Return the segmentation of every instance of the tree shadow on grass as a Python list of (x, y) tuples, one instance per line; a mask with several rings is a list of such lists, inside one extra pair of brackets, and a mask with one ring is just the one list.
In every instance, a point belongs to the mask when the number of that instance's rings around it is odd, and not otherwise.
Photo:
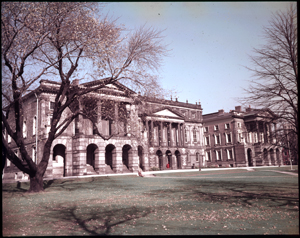
[(107, 178), (104, 177), (102, 178), (88, 177), (90, 178), (85, 178), (71, 179), (63, 180), (61, 179), (44, 181), (44, 189), (47, 189), (51, 187), (54, 189), (57, 188), (62, 189), (69, 192), (74, 192), (82, 190), (82, 191), (87, 190), (95, 189), (100, 190), (101, 188), (105, 189), (109, 187), (114, 190), (119, 190), (121, 189), (126, 190), (130, 190), (135, 189), (133, 185), (129, 183), (125, 184), (124, 183), (120, 184), (120, 181)]
[(233, 182), (229, 181), (219, 182), (221, 181), (205, 181), (177, 180), (176, 183), (183, 184), (183, 186), (179, 186), (173, 189), (154, 190), (146, 193), (147, 195), (160, 198), (167, 198), (174, 195), (189, 200), (218, 203), (226, 206), (231, 207), (233, 203), (243, 206), (262, 206), (272, 208), (283, 208), (284, 210), (299, 211), (299, 202), (298, 189), (295, 187), (284, 187), (284, 185), (275, 187), (260, 184), (240, 182), (236, 181)]
[(119, 209), (105, 210), (99, 207), (98, 208), (92, 207), (94, 208), (83, 206), (85, 207), (73, 206), (68, 207), (64, 206), (61, 206), (54, 209), (47, 214), (47, 217), (55, 219), (59, 224), (66, 222), (73, 230), (73, 234), (84, 233), (91, 236), (110, 235), (113, 230), (113, 228), (119, 225), (127, 223), (133, 220), (145, 217), (152, 212), (152, 208), (139, 207), (131, 207), (123, 209)]

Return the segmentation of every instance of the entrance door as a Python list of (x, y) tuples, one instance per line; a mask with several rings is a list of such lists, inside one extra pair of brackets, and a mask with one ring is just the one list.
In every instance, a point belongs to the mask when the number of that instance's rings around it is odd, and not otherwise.
[(247, 152), (248, 164), (249, 166), (253, 166), (253, 162), (252, 153), (251, 149), (248, 149)]

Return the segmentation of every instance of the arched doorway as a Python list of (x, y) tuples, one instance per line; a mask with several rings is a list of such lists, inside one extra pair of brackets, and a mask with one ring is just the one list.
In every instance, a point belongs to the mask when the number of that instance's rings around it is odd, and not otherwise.
[(265, 165), (269, 165), (268, 156), (268, 152), (266, 148), (263, 150), (263, 159), (264, 161), (263, 162)]
[(111, 169), (113, 169), (113, 161), (116, 155), (116, 147), (114, 145), (110, 144), (106, 146), (105, 151), (105, 164), (110, 166)]
[(159, 150), (157, 150), (156, 154), (158, 157), (159, 166), (160, 170), (161, 170), (165, 169), (163, 167), (163, 155), (161, 151)]
[(271, 161), (271, 165), (275, 165), (275, 154), (273, 149), (270, 149), (270, 155)]
[(132, 160), (132, 147), (129, 145), (124, 145), (122, 149), (122, 160), (123, 164), (127, 167), (128, 170), (129, 168), (129, 160)]
[(139, 167), (144, 171), (145, 170), (143, 160), (143, 147), (142, 146), (138, 146), (138, 151), (139, 163)]
[(176, 149), (175, 154), (177, 162), (177, 167), (178, 169), (182, 169), (181, 159), (181, 155), (179, 151), (177, 150)]
[(248, 165), (249, 166), (253, 166), (253, 163), (252, 152), (250, 148), (247, 150)]
[(166, 165), (170, 168), (172, 168), (172, 154), (170, 150), (167, 150), (166, 152), (167, 160), (167, 164), (169, 165)]
[(86, 164), (87, 164), (91, 165), (95, 170), (95, 152), (98, 147), (96, 146), (98, 145), (92, 144), (91, 144), (87, 146), (86, 159)]
[(55, 163), (62, 164), (62, 171), (60, 173), (61, 176), (66, 176), (66, 170), (65, 172), (66, 168), (65, 157), (65, 152), (66, 148), (65, 146), (61, 144), (58, 144), (54, 146), (53, 151), (53, 160), (57, 162)]

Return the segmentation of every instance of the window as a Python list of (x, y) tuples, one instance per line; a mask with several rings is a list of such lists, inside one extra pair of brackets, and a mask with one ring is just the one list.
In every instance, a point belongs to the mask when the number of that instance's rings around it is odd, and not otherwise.
[(36, 151), (35, 147), (32, 147), (32, 159), (35, 163), (36, 161)]
[(228, 123), (225, 124), (225, 129), (230, 129), (230, 124)]
[(209, 136), (206, 136), (205, 139), (205, 145), (210, 145), (210, 140)]
[(220, 135), (215, 135), (215, 143), (216, 145), (220, 145)]
[(254, 143), (257, 143), (258, 141), (258, 137), (256, 131), (254, 134)]
[(33, 129), (32, 129), (33, 131), (33, 135), (37, 134), (36, 133), (36, 118), (37, 120), (36, 116), (34, 116), (33, 121)]
[(238, 128), (241, 128), (241, 123), (237, 123)]
[(244, 142), (244, 139), (242, 133), (238, 133), (238, 141), (240, 142)]
[(262, 133), (260, 134), (261, 140), (261, 142), (264, 143), (264, 134)]
[(220, 130), (219, 129), (218, 125), (214, 125), (214, 130), (216, 131)]
[(48, 114), (47, 117), (47, 125), (45, 125), (46, 129), (46, 133), (49, 133), (50, 132), (51, 122), (52, 114)]
[(228, 149), (230, 150), (227, 150), (227, 154), (228, 160), (232, 160), (233, 158), (233, 153), (232, 149)]
[(232, 142), (231, 139), (231, 134), (229, 133), (227, 134), (226, 135), (226, 143), (231, 143)]
[(187, 144), (188, 140), (188, 133), (187, 128), (184, 129), (185, 137), (185, 141)]
[(197, 143), (197, 133), (196, 129), (193, 129), (193, 139), (194, 143)]
[(204, 127), (204, 132), (208, 132), (208, 127)]
[(196, 118), (196, 113), (194, 112), (192, 112), (192, 118)]
[(23, 138), (27, 138), (27, 128), (26, 121), (24, 121), (23, 124)]
[(199, 153), (196, 153), (196, 162), (199, 162)]
[(211, 155), (209, 150), (207, 153), (206, 151), (206, 159), (207, 161), (211, 161)]
[(222, 160), (221, 154), (221, 150), (217, 150), (219, 151), (216, 151), (216, 160)]
[(8, 133), (7, 142), (10, 143), (11, 143), (11, 137)]
[(51, 100), (49, 106), (50, 110), (53, 110), (55, 106), (55, 102), (51, 102)]
[(248, 143), (252, 143), (252, 132), (249, 132), (248, 135)]

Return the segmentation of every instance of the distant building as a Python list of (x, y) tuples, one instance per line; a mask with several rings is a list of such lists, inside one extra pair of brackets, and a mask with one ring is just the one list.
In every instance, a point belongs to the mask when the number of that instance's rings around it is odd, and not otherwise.
[[(144, 97), (137, 94), (118, 82), (109, 85), (85, 96), (80, 101), (76, 100), (62, 115), (61, 121), (79, 107), (87, 111), (92, 115), (92, 119), (97, 125), (98, 130), (109, 139), (105, 140), (97, 135), (90, 120), (79, 115), (60, 136), (53, 141), (48, 167), (44, 177), (52, 178), (93, 174), (128, 173), (137, 172), (139, 167), (146, 171), (157, 168), (161, 170), (184, 169), (195, 168), (203, 165), (202, 157), (204, 156), (202, 116), (202, 110), (201, 105)], [(24, 110), (23, 133), (27, 150), (32, 156), (33, 160), (39, 162), (42, 157), (43, 147), (47, 138), (54, 106), (55, 97), (59, 87), (59, 83), (42, 79), (37, 89), (24, 96)], [(20, 171), (7, 159), (4, 171), (4, 180), (27, 179), (27, 175)], [(20, 157), (20, 152), (12, 140), (4, 130), (4, 135), (13, 150)], [(75, 80), (75, 85), (82, 87), (96, 87), (100, 81), (96, 81), (80, 84)], [(13, 120), (14, 113), (10, 111), (8, 120)]]
[(282, 155), (281, 148), (272, 145), (271, 141), (277, 140), (274, 133), (276, 126), (276, 116), (268, 109), (256, 109), (248, 108), (244, 111), (241, 110), (241, 106), (238, 106), (229, 112), (224, 112), (224, 110), (220, 110), (217, 112), (203, 115), (204, 140), (205, 150), (205, 166), (212, 167), (228, 167), (251, 166), (274, 165), (282, 165)]

